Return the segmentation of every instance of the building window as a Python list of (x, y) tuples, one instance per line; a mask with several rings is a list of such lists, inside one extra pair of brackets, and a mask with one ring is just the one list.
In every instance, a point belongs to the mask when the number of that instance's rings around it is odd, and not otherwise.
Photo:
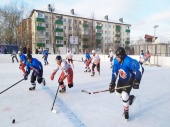
[(108, 31), (109, 36), (111, 33), (111, 31)]
[(57, 40), (57, 44), (62, 44), (62, 40)]
[(63, 21), (66, 22), (66, 18), (64, 18)]
[(105, 40), (107, 40), (107, 37), (105, 37)]
[(45, 16), (46, 21), (48, 18), (48, 16)]
[(46, 40), (46, 44), (49, 44), (49, 40)]
[(109, 28), (111, 28), (111, 25), (109, 25)]
[(68, 19), (68, 23), (72, 23), (72, 19)]
[(79, 21), (79, 24), (81, 24), (81, 21)]
[(59, 36), (63, 36), (63, 33), (61, 32), (56, 32), (56, 35)]
[(49, 35), (48, 31), (47, 33), (46, 31), (46, 37), (50, 36)]
[(107, 31), (105, 31), (105, 34), (107, 34)]
[(38, 13), (38, 18), (44, 18), (44, 17), (43, 13)]
[(48, 28), (48, 24), (46, 24), (46, 28)]
[(106, 29), (107, 28), (107, 24), (105, 24)]
[(42, 23), (38, 23), (38, 26), (42, 26)]
[(69, 26), (69, 30), (72, 30), (72, 28), (73, 27)]
[(43, 35), (43, 31), (41, 29), (39, 32), (38, 30), (38, 35)]
[(66, 26), (64, 26), (64, 30), (66, 30)]

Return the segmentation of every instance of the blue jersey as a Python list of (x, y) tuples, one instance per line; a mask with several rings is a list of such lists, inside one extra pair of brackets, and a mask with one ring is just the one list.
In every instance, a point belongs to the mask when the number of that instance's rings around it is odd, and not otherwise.
[(48, 57), (48, 51), (46, 49), (43, 53), (43, 55), (44, 57)]
[(87, 61), (88, 60), (91, 58), (89, 54), (90, 53), (86, 53), (85, 55)]
[(32, 70), (36, 72), (38, 75), (38, 73), (43, 71), (43, 67), (40, 61), (39, 62), (36, 58), (32, 58), (32, 59), (31, 63), (28, 63), (27, 61), (26, 67), (26, 71), (29, 75), (30, 71), (31, 70)]
[(119, 63), (117, 59), (115, 58), (114, 57), (114, 62), (112, 70), (112, 81), (115, 82), (116, 80), (116, 78), (119, 74), (119, 81), (122, 83), (124, 83), (128, 81), (133, 78), (134, 79), (136, 79), (140, 81), (143, 73), (144, 71), (143, 67), (140, 64), (137, 60), (130, 58), (132, 57), (126, 56), (124, 59), (123, 63)]
[(21, 54), (20, 57), (20, 59), (22, 62), (23, 63), (26, 65), (27, 61), (27, 59), (25, 55), (23, 54)]

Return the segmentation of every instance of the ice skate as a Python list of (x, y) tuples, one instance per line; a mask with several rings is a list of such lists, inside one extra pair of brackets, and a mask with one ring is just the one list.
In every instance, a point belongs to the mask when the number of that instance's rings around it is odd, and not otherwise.
[(88, 72), (91, 72), (91, 70), (88, 70)]
[(129, 113), (128, 110), (124, 110), (124, 113), (123, 114), (126, 121), (128, 121), (129, 117)]
[(29, 89), (30, 91), (35, 90), (35, 86), (31, 87)]
[(43, 78), (42, 82), (45, 87), (46, 84), (45, 79)]
[(92, 72), (92, 75), (90, 76), (94, 77), (95, 73), (96, 72)]
[(87, 70), (83, 71), (86, 72), (87, 72)]
[(65, 87), (60, 90), (58, 91), (61, 93), (67, 92), (66, 91), (66, 87)]
[(132, 105), (136, 97), (134, 95), (130, 95), (129, 98), (129, 105)]

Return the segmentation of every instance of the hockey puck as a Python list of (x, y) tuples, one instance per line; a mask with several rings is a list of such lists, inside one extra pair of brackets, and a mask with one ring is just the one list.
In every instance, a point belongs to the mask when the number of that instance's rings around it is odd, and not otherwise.
[(15, 123), (15, 119), (13, 119), (12, 121), (13, 125)]

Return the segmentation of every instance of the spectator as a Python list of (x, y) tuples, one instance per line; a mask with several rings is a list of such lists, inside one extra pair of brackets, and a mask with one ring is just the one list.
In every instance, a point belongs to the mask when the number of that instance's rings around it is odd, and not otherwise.
[(27, 49), (25, 45), (24, 44), (23, 50), (23, 54), (27, 54)]
[(4, 48), (4, 54), (7, 54), (7, 49), (5, 45)]
[(35, 54), (38, 54), (39, 50), (38, 52), (38, 48), (36, 48)]
[(150, 58), (151, 56), (148, 50), (145, 55), (145, 62), (148, 62), (151, 67)]

